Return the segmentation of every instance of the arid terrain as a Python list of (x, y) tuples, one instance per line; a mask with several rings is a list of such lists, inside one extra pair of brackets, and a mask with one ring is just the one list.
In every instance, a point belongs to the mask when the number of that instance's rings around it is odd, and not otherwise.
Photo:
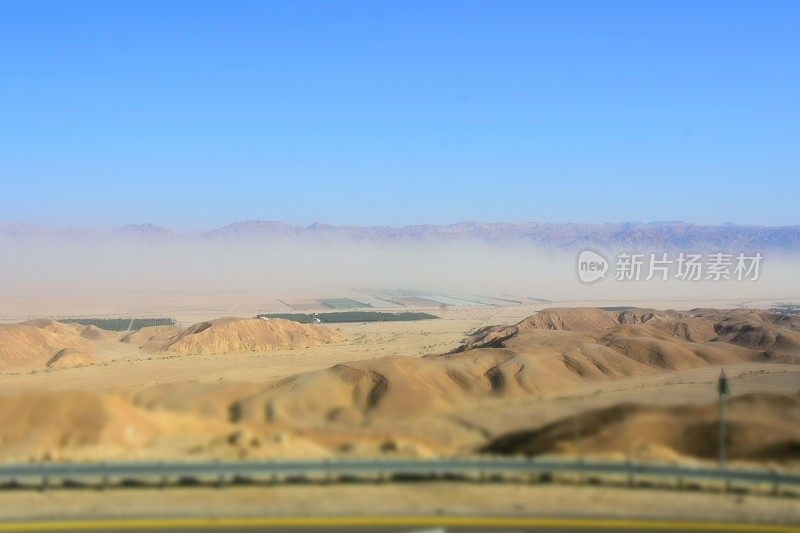
[(441, 319), (427, 321), (306, 325), (279, 319), (223, 318), (182, 325), (148, 327), (132, 332), (114, 332), (46, 319), (0, 326), (0, 458), (4, 461), (157, 458), (373, 456), (382, 455), (439, 456), (490, 453), (572, 454), (682, 461), (710, 460), (715, 456), (716, 379), (722, 366), (731, 380), (731, 461), (797, 465), (800, 439), (800, 317), (758, 311), (699, 308), (688, 311), (666, 311), (649, 308), (546, 307), (542, 304), (440, 309)]

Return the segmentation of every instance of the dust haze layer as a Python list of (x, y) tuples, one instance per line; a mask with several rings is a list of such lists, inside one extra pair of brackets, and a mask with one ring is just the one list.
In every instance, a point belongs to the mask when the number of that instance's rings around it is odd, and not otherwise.
[(187, 316), (185, 323), (228, 315), (253, 316), (262, 312), (292, 311), (281, 301), (305, 299), (355, 296), (353, 291), (403, 289), (463, 295), (507, 296), (513, 299), (540, 298), (556, 301), (608, 301), (609, 305), (687, 299), (697, 302), (729, 300), (735, 305), (752, 301), (755, 308), (770, 302), (800, 300), (800, 281), (795, 274), (800, 260), (790, 255), (765, 255), (758, 282), (659, 281), (618, 282), (611, 277), (590, 285), (579, 282), (576, 270), (577, 254), (569, 250), (537, 247), (529, 243), (488, 244), (480, 241), (408, 242), (381, 243), (334, 239), (328, 241), (191, 239), (145, 241), (137, 239), (84, 240), (66, 239), (0, 239), (0, 310), (0, 318), (9, 321), (35, 317), (110, 316)]

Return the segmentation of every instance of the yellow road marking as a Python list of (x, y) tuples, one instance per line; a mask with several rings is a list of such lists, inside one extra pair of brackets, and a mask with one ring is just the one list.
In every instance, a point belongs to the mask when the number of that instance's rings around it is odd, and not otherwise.
[(782, 533), (800, 533), (800, 525), (767, 525), (718, 522), (623, 519), (557, 518), (431, 516), (334, 516), (330, 517), (231, 517), (209, 518), (155, 518), (35, 521), (27, 522), (0, 522), (0, 531), (60, 531), (122, 529), (191, 529), (221, 527), (351, 527), (398, 526), (421, 527), (429, 526), (452, 527), (492, 527), (496, 528), (519, 527), (582, 528), (597, 528), (613, 530), (623, 530), (627, 529), (705, 531)]

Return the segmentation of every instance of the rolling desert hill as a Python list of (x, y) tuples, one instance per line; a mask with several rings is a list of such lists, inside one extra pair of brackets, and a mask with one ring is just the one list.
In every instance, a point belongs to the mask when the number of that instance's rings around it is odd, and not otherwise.
[(64, 450), (106, 446), (110, 449), (119, 447), (130, 448), (141, 446), (158, 435), (163, 427), (153, 421), (147, 413), (141, 412), (127, 402), (111, 396), (79, 391), (60, 391), (55, 393), (43, 392), (20, 395), (0, 396), (0, 447), (6, 456), (19, 458), (53, 456)]
[(459, 349), (451, 353), (420, 358), (395, 357), (341, 364), (322, 370), (294, 376), (242, 402), (241, 410), (250, 420), (270, 422), (286, 420), (316, 424), (322, 421), (351, 423), (371, 418), (413, 416), (487, 398), (547, 397), (587, 382), (601, 382), (700, 367), (761, 361), (788, 363), (800, 363), (800, 319), (756, 311), (731, 310), (661, 311), (642, 309), (616, 312), (593, 308), (545, 309), (514, 325), (484, 328), (471, 335)]
[(75, 366), (88, 365), (96, 363), (97, 359), (93, 355), (71, 348), (64, 348), (56, 353), (46, 364), (47, 367), (54, 368), (67, 368)]
[(123, 334), (120, 340), (121, 342), (134, 345), (147, 352), (155, 351), (162, 347), (171, 339), (181, 334), (184, 330), (180, 325), (164, 325), (162, 326), (153, 326), (145, 327), (135, 331)]
[(284, 349), (307, 348), (341, 340), (345, 337), (335, 329), (313, 324), (304, 324), (278, 319), (265, 320), (261, 319), (229, 317), (195, 324), (185, 329), (177, 325), (148, 327), (132, 332), (121, 333), (103, 330), (96, 327), (43, 319), (16, 324), (0, 326), (0, 369), (49, 367), (58, 368), (91, 364), (116, 357), (121, 353), (126, 356), (156, 353), (170, 353), (184, 355), (217, 354), (249, 352), (263, 352)]
[[(32, 383), (0, 395), (0, 460), (150, 457), (243, 457), (355, 455), (424, 455), (473, 453), (512, 431), (537, 432), (536, 447), (551, 441), (546, 453), (572, 453), (563, 437), (571, 415), (590, 407), (617, 432), (637, 435), (635, 449), (620, 450), (613, 433), (594, 432), (587, 421), (583, 453), (705, 457), (703, 450), (672, 435), (707, 430), (685, 426), (683, 419), (714, 422), (711, 406), (686, 406), (686, 415), (649, 403), (649, 393), (670, 382), (694, 395), (690, 400), (680, 392), (670, 402), (707, 402), (720, 365), (735, 367), (738, 378), (752, 384), (736, 393), (766, 391), (760, 383), (783, 383), (781, 395), (795, 388), (799, 325), (797, 318), (745, 310), (660, 311), (646, 308), (618, 312), (591, 307), (542, 310), (512, 325), (484, 327), (467, 336), (460, 348), (440, 354), (344, 359), (351, 350), (372, 351), (353, 338), (341, 347), (331, 367), (282, 375), (238, 373), (236, 378), (222, 378), (208, 370), (230, 359), (232, 365), (266, 365), (262, 357), (253, 358), (247, 350), (268, 350), (276, 346), (308, 346), (314, 357), (326, 357), (327, 343), (343, 337), (338, 330), (277, 320), (224, 318), (187, 327), (161, 326), (110, 336), (75, 324), (41, 321), (5, 327), (6, 341), (13, 340), (34, 351), (38, 366), (65, 367), (44, 375), (9, 373), (3, 379)], [(744, 425), (742, 438), (763, 433), (785, 436), (772, 443), (753, 444), (736, 457), (758, 460), (758, 454), (793, 448), (794, 434), (783, 424), (796, 425), (796, 403), (767, 398), (732, 401), (732, 421)], [(123, 361), (107, 361), (99, 347), (123, 347), (145, 356)], [(155, 381), (140, 381), (140, 367), (171, 368), (193, 369), (194, 374), (162, 372)], [(567, 399), (601, 389), (611, 394), (599, 404)], [(78, 368), (85, 356), (97, 357), (101, 365)], [(126, 384), (115, 386), (114, 376), (124, 371)], [(774, 452), (775, 457), (792, 460), (791, 452)], [(202, 354), (190, 362), (174, 355)], [(299, 356), (278, 350), (286, 362)], [(236, 350), (238, 355), (215, 357), (225, 350)], [(358, 327), (344, 328), (351, 338)], [(610, 405), (636, 403), (614, 409)], [(405, 329), (424, 326), (402, 324)]]
[(82, 352), (89, 354), (98, 340), (105, 340), (116, 335), (112, 332), (105, 332), (91, 326), (83, 326), (75, 324), (66, 324), (50, 320), (41, 319), (18, 324), (0, 326), (0, 369), (30, 366), (43, 366), (51, 362), (55, 362), (56, 355), (67, 349)]
[(292, 321), (280, 319), (236, 318), (230, 317), (195, 324), (168, 340), (158, 351), (171, 352), (185, 355), (234, 353), (252, 351), (266, 351), (291, 348), (304, 348), (316, 346), (336, 341), (343, 340), (344, 336), (332, 328), (314, 324), (302, 324)]
[(320, 456), (327, 453), (322, 447), (300, 437), (280, 432), (268, 434), (252, 432), (241, 426), (233, 426), (224, 420), (198, 414), (143, 408), (116, 395), (81, 391), (59, 391), (0, 395), (0, 458), (5, 461), (139, 459), (191, 456), (201, 454), (205, 456), (236, 458), (246, 454), (252, 457), (297, 457)]
[[(647, 406), (632, 404), (621, 404), (606, 408), (592, 410), (554, 422), (538, 429), (519, 431), (497, 437), (481, 448), (483, 453), (526, 455), (591, 453), (596, 456), (634, 456), (653, 459), (672, 459), (679, 456), (713, 460), (717, 454), (718, 408), (716, 404), (703, 405)], [(795, 396), (761, 393), (739, 396), (729, 400), (727, 413), (728, 457), (733, 460), (760, 461), (800, 460), (800, 394)]]

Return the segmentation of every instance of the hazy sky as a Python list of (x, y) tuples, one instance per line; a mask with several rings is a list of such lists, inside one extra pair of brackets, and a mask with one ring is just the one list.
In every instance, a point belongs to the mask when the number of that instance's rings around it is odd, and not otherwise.
[(180, 229), (213, 227), (244, 218), (278, 219), (292, 223), (376, 224), (443, 223), (462, 220), (557, 221), (684, 220), (703, 223), (799, 224), (800, 178), (800, 2), (627, 2), (442, 1), (194, 2), (2, 2), (0, 11), (0, 219), (75, 225), (112, 225), (149, 221)]

